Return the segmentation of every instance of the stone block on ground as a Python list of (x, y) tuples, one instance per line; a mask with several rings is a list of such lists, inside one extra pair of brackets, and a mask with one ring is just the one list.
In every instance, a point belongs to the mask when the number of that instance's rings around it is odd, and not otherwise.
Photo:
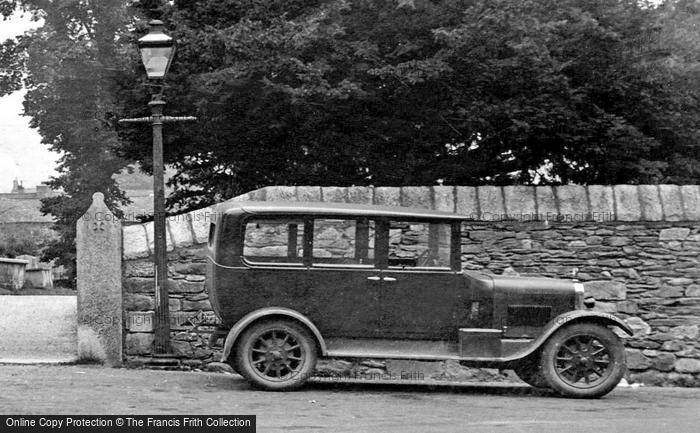
[(204, 370), (208, 372), (223, 373), (232, 374), (234, 373), (233, 369), (229, 364), (220, 362), (208, 362), (205, 367)]

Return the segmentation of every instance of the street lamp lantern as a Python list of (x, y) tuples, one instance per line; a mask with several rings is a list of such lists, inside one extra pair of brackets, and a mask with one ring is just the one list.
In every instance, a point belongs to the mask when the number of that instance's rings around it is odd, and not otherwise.
[(169, 36), (164, 33), (164, 25), (162, 21), (158, 20), (153, 20), (149, 22), (150, 29), (149, 33), (138, 40), (138, 45), (141, 56), (148, 78), (162, 80), (166, 76), (175, 52), (175, 41)]

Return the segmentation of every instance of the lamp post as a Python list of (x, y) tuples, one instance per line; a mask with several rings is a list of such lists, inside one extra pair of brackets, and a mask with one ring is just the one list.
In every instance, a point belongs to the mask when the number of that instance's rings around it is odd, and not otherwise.
[(156, 302), (154, 350), (154, 364), (167, 365), (171, 364), (170, 345), (170, 326), (167, 279), (166, 232), (164, 185), (163, 140), (162, 130), (164, 122), (196, 120), (195, 117), (187, 116), (179, 117), (163, 116), (163, 110), (165, 103), (162, 96), (163, 88), (163, 81), (167, 73), (175, 53), (175, 41), (163, 31), (163, 22), (158, 20), (149, 21), (150, 30), (148, 34), (138, 40), (139, 51), (149, 80), (155, 81), (159, 86), (159, 90), (153, 94), (152, 99), (148, 104), (151, 110), (151, 116), (146, 118), (122, 119), (120, 123), (151, 123), (153, 131), (153, 156), (154, 230), (155, 298)]

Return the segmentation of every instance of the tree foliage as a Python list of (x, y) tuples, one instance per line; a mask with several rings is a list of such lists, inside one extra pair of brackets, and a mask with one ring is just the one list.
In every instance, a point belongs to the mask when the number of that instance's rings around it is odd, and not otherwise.
[(129, 18), (124, 2), (22, 0), (10, 1), (2, 0), (0, 10), (6, 18), (13, 13), (26, 13), (43, 22), (41, 26), (15, 39), (4, 41), (1, 48), (3, 68), (0, 78), (0, 94), (5, 94), (24, 86), (29, 90), (24, 102), (24, 114), (31, 117), (30, 126), (37, 128), (44, 144), (61, 155), (57, 169), (59, 175), (49, 181), (49, 185), (54, 189), (62, 191), (61, 195), (42, 200), (42, 212), (54, 215), (59, 238), (44, 250), (44, 259), (58, 258), (60, 264), (70, 264), (74, 259), (75, 222), (89, 207), (93, 192), (104, 192), (106, 204), (119, 216), (119, 206), (129, 201), (110, 177), (126, 164), (114, 151), (119, 145), (113, 119), (117, 111), (115, 93), (134, 78), (127, 73), (134, 63), (123, 47), (132, 45), (133, 37), (127, 29)]
[[(177, 169), (169, 202), (171, 209), (199, 207), (269, 184), (362, 185), (588, 183), (697, 183), (700, 178), (698, 42), (700, 11), (698, 0), (670, 0), (659, 6), (635, 0), (230, 0), (107, 2), (90, 1), (3, 0), (0, 9), (6, 14), (18, 5), (45, 17), (45, 26), (16, 40), (4, 43), (0, 55), (3, 65), (21, 65), (30, 91), (24, 108), (48, 145), (65, 153), (55, 187), (62, 187), (67, 196), (47, 201), (44, 209), (58, 215), (69, 243), (75, 215), (85, 208), (93, 191), (104, 190), (112, 208), (125, 199), (110, 177), (126, 161), (138, 160), (147, 171), (151, 170), (150, 131), (147, 127), (117, 127), (113, 118), (144, 116), (148, 90), (133, 44), (143, 32), (146, 18), (161, 18), (180, 45), (165, 88), (168, 115), (195, 114), (200, 120), (195, 124), (168, 124), (165, 130), (165, 160)], [(5, 92), (18, 88), (19, 75), (0, 73), (0, 85)]]
[[(697, 1), (670, 2), (661, 8), (631, 0), (582, 1), (578, 0), (468, 0), (375, 2), (371, 1), (176, 1), (149, 12), (164, 18), (181, 46), (169, 82), (169, 109), (198, 115), (200, 122), (168, 132), (166, 157), (178, 169), (169, 203), (173, 206), (195, 207), (224, 199), (257, 187), (273, 184), (399, 185), (412, 184), (611, 183), (694, 183), (698, 181), (698, 79), (690, 43), (697, 35)], [(124, 134), (124, 156), (148, 161), (147, 149)], [(680, 15), (686, 30), (678, 29)]]

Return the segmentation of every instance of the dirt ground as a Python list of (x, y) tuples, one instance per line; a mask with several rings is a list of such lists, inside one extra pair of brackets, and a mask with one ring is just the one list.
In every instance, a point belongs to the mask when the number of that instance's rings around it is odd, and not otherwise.
[(618, 388), (604, 398), (596, 400), (577, 400), (557, 398), (546, 391), (538, 391), (526, 386), (497, 384), (488, 385), (472, 384), (424, 386), (382, 383), (344, 383), (317, 381), (296, 392), (278, 393), (253, 390), (239, 375), (218, 373), (184, 372), (105, 368), (97, 366), (0, 365), (0, 412), (6, 414), (203, 414), (257, 415), (259, 432), (303, 431), (372, 432), (560, 432), (697, 432), (700, 424), (700, 389), (676, 388)]

